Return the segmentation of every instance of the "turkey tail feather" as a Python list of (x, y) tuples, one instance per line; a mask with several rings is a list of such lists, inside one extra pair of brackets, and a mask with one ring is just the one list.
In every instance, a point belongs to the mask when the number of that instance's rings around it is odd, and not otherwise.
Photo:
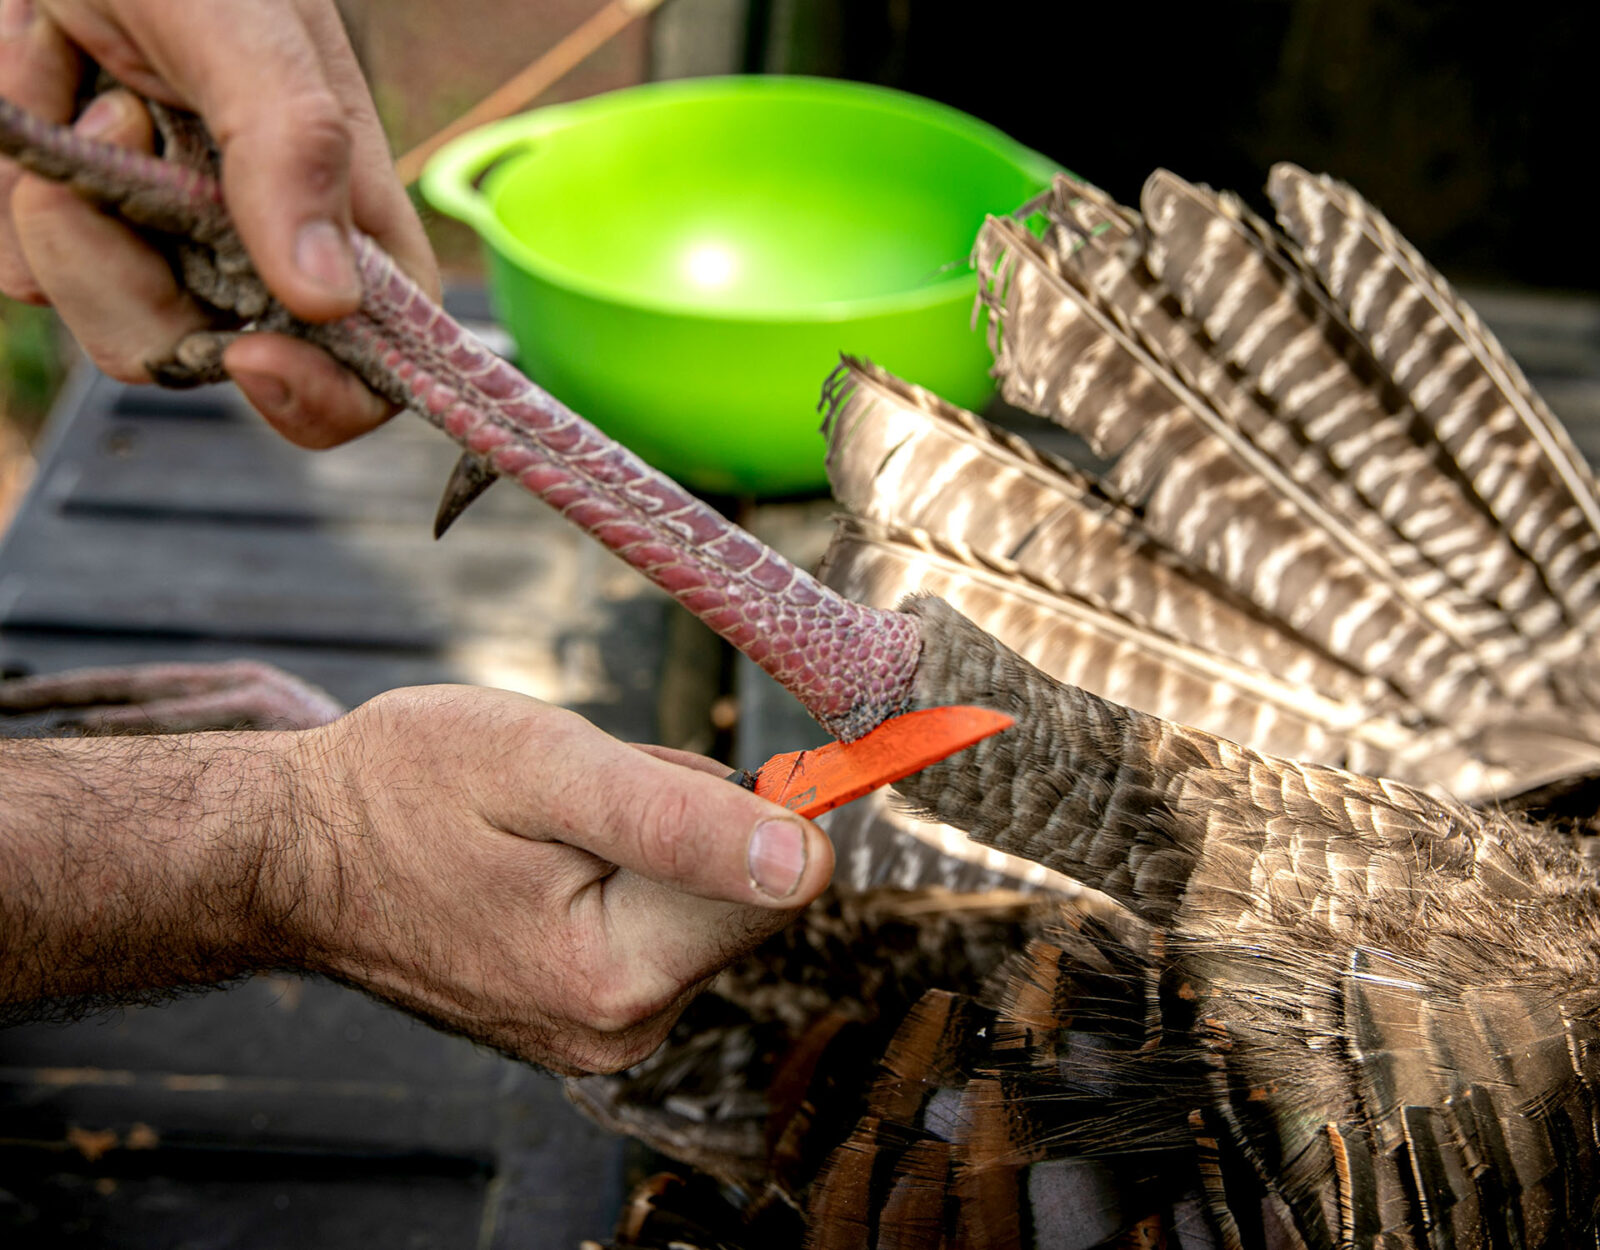
[(1600, 503), (1593, 474), (1560, 423), (1473, 310), (1377, 210), (1344, 184), (1286, 163), (1273, 167), (1268, 190), (1285, 228), (1294, 238), (1377, 360), (1428, 423), (1507, 532), (1547, 570), (1550, 587), (1585, 626), (1591, 627), (1600, 601)]
[[(1600, 605), (1600, 494), (1570, 439), (1474, 314), (1378, 213), (1343, 185), (1280, 165), (1268, 189), (1289, 239), (1229, 195), (1156, 172), (1135, 211), (1068, 177), (1051, 188), (1041, 234), (1012, 218), (988, 221), (974, 251), (1002, 395), (1084, 438), (1108, 465), (1097, 477), (866, 362), (847, 357), (824, 388), (830, 480), (843, 508), (822, 576), (849, 597), (914, 617), (921, 641), (913, 704), (975, 703), (1011, 713), (1015, 726), (837, 815), (839, 879), (918, 887), (834, 899), (721, 979), (660, 1053), (633, 1072), (577, 1084), (593, 1113), (702, 1168), (720, 1192), (656, 1186), (628, 1234), (635, 1243), (736, 1242), (829, 1250), (1176, 1248), (1180, 1250), (1388, 1250), (1591, 1246), (1600, 1234), (1600, 863), (1570, 833), (1600, 827), (1600, 670), (1590, 657)], [(1033, 892), (959, 895), (928, 887), (939, 881)]]

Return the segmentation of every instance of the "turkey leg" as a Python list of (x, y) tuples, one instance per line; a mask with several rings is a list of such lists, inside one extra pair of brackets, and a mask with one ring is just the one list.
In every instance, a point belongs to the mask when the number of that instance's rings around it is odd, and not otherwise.
[[(351, 237), (365, 293), (358, 313), (323, 326), (298, 322), (273, 301), (253, 271), (227, 216), (218, 185), (208, 171), (93, 142), (0, 101), (0, 150), (36, 172), (70, 184), (131, 223), (170, 236), (185, 285), (217, 313), (220, 326), (287, 332), (321, 345), (385, 398), (420, 413), (500, 474), (517, 480), (662, 587), (787, 687), (820, 722), (841, 738), (854, 739), (911, 703), (920, 632), (912, 617), (853, 604), (820, 584), (584, 421), (481, 344), (432, 302), (370, 238)], [(179, 344), (176, 362), (151, 369), (158, 381), (212, 378), (224, 339), (202, 333)]]

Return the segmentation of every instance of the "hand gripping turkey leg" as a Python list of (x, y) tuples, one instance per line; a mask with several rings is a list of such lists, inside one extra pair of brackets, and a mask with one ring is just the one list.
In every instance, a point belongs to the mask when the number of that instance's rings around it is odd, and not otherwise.
[[(825, 727), (842, 739), (855, 739), (894, 713), (910, 708), (921, 632), (913, 616), (861, 606), (836, 595), (590, 425), (486, 348), (431, 301), (368, 236), (351, 238), (365, 292), (358, 313), (321, 326), (297, 321), (276, 304), (254, 273), (223, 206), (219, 185), (207, 170), (93, 142), (0, 101), (0, 150), (36, 172), (71, 185), (131, 223), (169, 237), (184, 284), (218, 315), (222, 327), (287, 332), (319, 344), (387, 399), (422, 415), (503, 476), (515, 479), (668, 592), (790, 690)], [(176, 383), (214, 378), (226, 334), (202, 333), (180, 343), (175, 360), (150, 366), (157, 381)]]
[[(356, 232), (352, 241), (364, 288), (359, 312), (318, 325), (296, 320), (272, 299), (249, 263), (204, 160), (203, 132), (179, 127), (166, 161), (88, 140), (0, 101), (0, 150), (36, 172), (71, 185), (136, 226), (167, 236), (186, 287), (216, 312), (222, 327), (291, 333), (322, 346), (381, 395), (422, 415), (500, 475), (517, 480), (661, 587), (775, 678), (839, 739), (855, 740), (894, 714), (962, 702), (1010, 714), (1014, 728), (903, 780), (898, 788), (920, 806), (992, 847), (1023, 854), (1102, 889), (1137, 910), (1168, 916), (1201, 858), (1199, 845), (1146, 818), (1151, 810), (1177, 804), (1189, 767), (1214, 753), (1214, 740), (1053, 681), (937, 598), (913, 596), (892, 612), (855, 603), (815, 580), (591, 426), (478, 342), (426, 296), (371, 239)], [(179, 344), (175, 363), (152, 365), (152, 376), (171, 384), (215, 377), (226, 334), (200, 333)]]

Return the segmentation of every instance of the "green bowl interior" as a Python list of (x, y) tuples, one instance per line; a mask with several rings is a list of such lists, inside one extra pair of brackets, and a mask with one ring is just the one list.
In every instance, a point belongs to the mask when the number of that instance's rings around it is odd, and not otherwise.
[(868, 88), (809, 80), (727, 80), (677, 91), (648, 88), (573, 105), (562, 121), (508, 149), (479, 185), (490, 212), (510, 237), (523, 262), (581, 289), (632, 303), (719, 315), (816, 315), (828, 306), (910, 298), (950, 281), (969, 280), (965, 262), (985, 213), (1009, 210), (1042, 186), (1037, 156), (979, 123), (929, 102)]

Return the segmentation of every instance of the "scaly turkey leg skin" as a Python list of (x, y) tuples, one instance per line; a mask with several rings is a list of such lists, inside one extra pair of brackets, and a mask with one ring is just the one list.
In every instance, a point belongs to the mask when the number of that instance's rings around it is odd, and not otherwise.
[[(854, 604), (829, 590), (587, 423), (486, 348), (434, 304), (371, 239), (358, 233), (351, 238), (365, 292), (358, 313), (318, 326), (293, 319), (267, 293), (240, 246), (215, 179), (203, 171), (85, 139), (0, 100), (0, 151), (37, 173), (72, 186), (134, 225), (175, 237), (184, 283), (228, 323), (294, 334), (320, 345), (385, 398), (416, 411), (506, 477), (514, 478), (664, 589), (778, 680), (833, 734), (849, 741), (909, 705), (920, 646), (920, 629), (913, 617)], [(180, 369), (152, 368), (154, 378), (168, 383), (214, 377), (224, 337), (202, 334), (179, 344)]]

